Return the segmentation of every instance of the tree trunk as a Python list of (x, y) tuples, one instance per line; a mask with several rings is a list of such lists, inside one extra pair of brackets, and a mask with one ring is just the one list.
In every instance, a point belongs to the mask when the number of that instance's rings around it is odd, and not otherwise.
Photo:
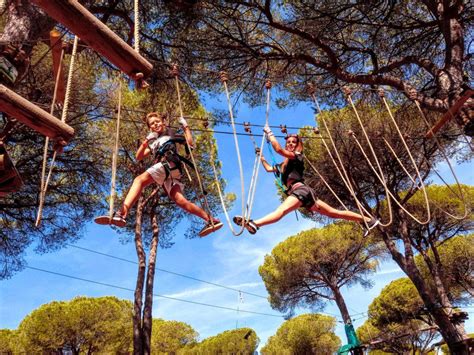
[(340, 312), (344, 322), (346, 324), (352, 323), (348, 310), (342, 295), (339, 288), (336, 285), (332, 290), (335, 297), (335, 301), (338, 308)]
[(151, 221), (153, 232), (150, 248), (145, 293), (145, 304), (143, 314), (143, 354), (147, 355), (151, 354), (152, 317), (153, 295), (154, 277), (156, 265), (157, 250), (159, 239), (159, 228), (156, 214), (152, 214)]
[(469, 355), (468, 347), (458, 350), (456, 345), (467, 337), (463, 329), (458, 329), (451, 321), (447, 312), (439, 304), (433, 296), (415, 263), (413, 252), (409, 237), (408, 224), (405, 216), (400, 215), (401, 223), (399, 230), (404, 243), (405, 255), (403, 255), (393, 249), (388, 233), (384, 232), (384, 240), (390, 251), (394, 260), (414, 284), (421, 298), (425, 305), (427, 310), (433, 318), (442, 336), (450, 350), (454, 354), (464, 355)]
[(43, 38), (48, 39), (50, 30), (52, 30), (56, 22), (48, 16), (38, 7), (32, 4), (27, 0), (7, 0), (7, 13), (6, 24), (2, 34), (0, 34), (0, 42), (12, 42), (19, 43), (25, 51), (27, 55), (29, 55), (36, 41)]
[(141, 231), (142, 231), (143, 205), (143, 199), (140, 195), (137, 205), (135, 235), (135, 243), (138, 260), (138, 272), (135, 292), (134, 297), (133, 327), (133, 351), (134, 355), (143, 355), (142, 339), (143, 337), (142, 320), (141, 315), (142, 315), (143, 295), (143, 291), (146, 267), (146, 255), (143, 246)]
[[(345, 302), (343, 297), (340, 291), (339, 287), (335, 286), (333, 288), (332, 286), (332, 291), (335, 297), (335, 300), (344, 322), (344, 324), (352, 324), (352, 320), (351, 319)], [(355, 355), (363, 355), (363, 352), (364, 353), (362, 348), (360, 348), (352, 350), (352, 354)], [(347, 340), (349, 344), (352, 340), (348, 338)]]
[(421, 249), (420, 253), (424, 260), (432, 277), (436, 293), (437, 291), (438, 298), (442, 306), (451, 314), (452, 309), (452, 305), (448, 297), (445, 286), (443, 282), (443, 277), (442, 266), (437, 253), (436, 247), (432, 243), (430, 244), (435, 260), (434, 264), (429, 256), (426, 251), (422, 250)]
[[(439, 18), (442, 19), (441, 26), (444, 37), (447, 47), (445, 59), (446, 65), (437, 77), (437, 84), (440, 89), (439, 94), (441, 98), (446, 100), (448, 108), (454, 105), (462, 95), (464, 79), (463, 63), (465, 54), (464, 37), (464, 30), (459, 20), (464, 7), (463, 3), (459, 2), (453, 6), (446, 8), (445, 2), (439, 2), (437, 8)], [(472, 119), (472, 111), (474, 108), (474, 100), (469, 99), (455, 116), (456, 121), (462, 126), (466, 126)]]
[[(10, 45), (16, 48), (11, 55), (16, 58), (10, 58), (14, 65), (18, 71), (18, 75), (15, 84), (18, 84), (23, 76), (27, 72), (30, 60), (29, 59), (33, 48), (37, 41), (43, 38), (49, 38), (49, 33), (54, 27), (56, 23), (39, 8), (31, 3), (27, 0), (7, 0), (6, 4), (7, 8), (7, 14), (6, 23), (2, 34), (0, 34), (0, 44), (5, 45)], [(0, 54), (4, 53), (2, 48)]]

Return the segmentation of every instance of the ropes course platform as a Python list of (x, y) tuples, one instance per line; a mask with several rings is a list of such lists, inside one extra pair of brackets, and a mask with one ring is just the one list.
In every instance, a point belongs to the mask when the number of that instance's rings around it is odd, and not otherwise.
[(23, 182), (19, 174), (9, 156), (3, 143), (0, 142), (0, 197), (4, 197), (9, 193), (18, 191), (23, 184)]
[(42, 134), (52, 139), (66, 144), (74, 135), (74, 129), (60, 120), (50, 114), (27, 100), (6, 87), (0, 84), (0, 112), (3, 112), (10, 116), (15, 118), (29, 127)]
[(51, 17), (65, 26), (75, 34), (88, 45), (133, 79), (145, 79), (151, 74), (153, 67), (149, 62), (117, 35), (91, 13), (76, 0), (32, 0), (32, 2), (39, 6)]

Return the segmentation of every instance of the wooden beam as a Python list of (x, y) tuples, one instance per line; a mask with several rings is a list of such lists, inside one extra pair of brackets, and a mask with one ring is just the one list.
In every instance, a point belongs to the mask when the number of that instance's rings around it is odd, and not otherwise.
[(60, 120), (50, 114), (27, 100), (6, 87), (0, 84), (0, 112), (3, 112), (15, 118), (29, 127), (46, 136), (61, 143), (67, 143), (74, 135), (74, 129)]
[(438, 120), (435, 124), (425, 135), (426, 138), (431, 138), (449, 121), (453, 118), (468, 99), (474, 96), (474, 90), (467, 90), (461, 98), (444, 114), (442, 118)]
[(33, 0), (31, 1), (39, 6), (51, 17), (65, 26), (96, 51), (106, 58), (113, 64), (133, 79), (141, 73), (144, 80), (151, 74), (153, 67), (151, 64), (92, 14), (76, 0)]

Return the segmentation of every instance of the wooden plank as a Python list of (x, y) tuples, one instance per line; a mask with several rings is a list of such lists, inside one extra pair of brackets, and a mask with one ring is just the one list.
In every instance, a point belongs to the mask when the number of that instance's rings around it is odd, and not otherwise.
[(474, 90), (467, 90), (461, 98), (444, 114), (442, 118), (438, 120), (435, 124), (425, 135), (426, 138), (431, 138), (449, 121), (453, 118), (468, 99), (474, 96)]
[(151, 73), (153, 68), (151, 64), (104, 24), (100, 21), (76, 0), (32, 0), (32, 2), (38, 5), (51, 17), (65, 26), (96, 51), (106, 58), (113, 64), (133, 79), (135, 79), (137, 74), (142, 73), (145, 80)]
[(29, 127), (42, 134), (56, 141), (67, 143), (74, 135), (74, 129), (60, 120), (50, 114), (22, 97), (6, 87), (0, 84), (0, 112), (3, 112), (15, 118)]

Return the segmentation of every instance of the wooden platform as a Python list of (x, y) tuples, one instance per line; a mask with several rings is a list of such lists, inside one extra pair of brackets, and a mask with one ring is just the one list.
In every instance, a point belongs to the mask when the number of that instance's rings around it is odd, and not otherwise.
[(0, 197), (4, 197), (9, 193), (15, 192), (19, 190), (23, 184), (22, 180), (19, 174), (9, 156), (4, 145), (0, 142)]
[(3, 112), (28, 126), (38, 132), (54, 140), (66, 143), (74, 136), (74, 129), (60, 120), (50, 114), (22, 97), (6, 87), (0, 84), (0, 112)]
[(39, 6), (51, 17), (65, 26), (96, 51), (106, 58), (115, 66), (134, 79), (136, 74), (142, 73), (145, 79), (152, 73), (153, 66), (130, 46), (98, 19), (76, 0), (33, 0), (31, 1)]

